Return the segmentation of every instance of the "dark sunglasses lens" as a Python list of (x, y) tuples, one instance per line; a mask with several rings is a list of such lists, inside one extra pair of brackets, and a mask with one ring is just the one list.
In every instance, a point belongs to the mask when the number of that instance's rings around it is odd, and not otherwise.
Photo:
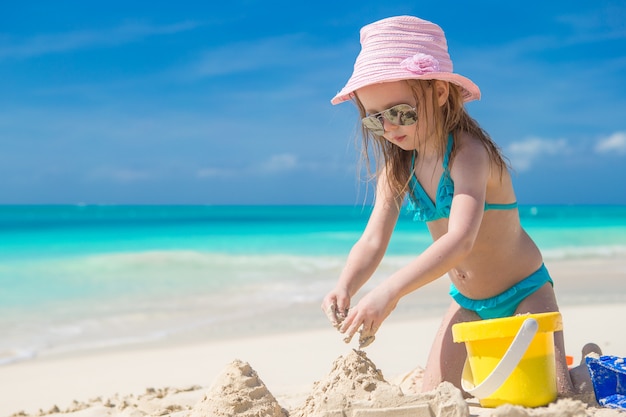
[(377, 117), (373, 116), (370, 116), (362, 119), (362, 123), (365, 128), (369, 130), (373, 133), (377, 135), (382, 135), (384, 132), (384, 128), (381, 122)]
[(382, 118), (395, 125), (406, 126), (416, 123), (417, 119), (417, 114), (414, 108), (407, 104), (400, 104), (375, 115), (369, 116), (362, 119), (363, 126), (374, 134), (379, 135), (384, 135), (384, 128)]
[(393, 107), (383, 112), (383, 117), (393, 124), (398, 125), (405, 126), (414, 124), (417, 120), (417, 115), (415, 110), (410, 106), (405, 104), (401, 104)]

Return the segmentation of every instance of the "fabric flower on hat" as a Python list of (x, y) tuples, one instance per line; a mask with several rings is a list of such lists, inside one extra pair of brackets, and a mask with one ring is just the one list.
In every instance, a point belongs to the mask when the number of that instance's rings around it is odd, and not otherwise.
[(403, 60), (400, 64), (401, 68), (405, 69), (415, 74), (420, 75), (435, 72), (439, 72), (439, 63), (437, 59), (430, 55), (422, 53), (418, 53), (414, 55)]

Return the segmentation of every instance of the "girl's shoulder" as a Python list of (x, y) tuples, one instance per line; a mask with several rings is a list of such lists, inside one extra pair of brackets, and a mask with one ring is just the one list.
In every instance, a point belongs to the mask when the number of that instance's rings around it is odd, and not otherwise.
[(453, 154), (466, 154), (475, 158), (480, 157), (485, 158), (489, 161), (485, 163), (491, 166), (496, 171), (500, 173), (508, 171), (509, 167), (505, 157), (503, 155), (500, 148), (484, 130), (480, 129), (475, 131), (461, 131), (455, 132), (455, 144)]
[(458, 132), (454, 134), (454, 144), (450, 158), (451, 163), (453, 159), (472, 160), (483, 160), (486, 164), (489, 159), (489, 153), (483, 142), (477, 137), (468, 132)]
[(473, 134), (469, 132), (465, 131), (458, 131), (453, 133), (454, 142), (455, 146), (473, 146), (480, 147), (480, 146), (484, 147), (480, 138)]

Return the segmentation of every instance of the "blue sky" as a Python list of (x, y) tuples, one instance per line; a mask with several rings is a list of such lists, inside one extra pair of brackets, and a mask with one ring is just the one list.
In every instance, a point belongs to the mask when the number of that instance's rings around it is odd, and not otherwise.
[(436, 22), (445, 30), (455, 70), (477, 82), (482, 92), (481, 101), (468, 104), (469, 111), (502, 147), (515, 169), (514, 179), (520, 204), (626, 204), (626, 4), (622, 1), (407, 1), (403, 2), (359, 1), (274, 2), (264, 1), (199, 2), (117, 1), (104, 2), (66, 1), (11, 2), (1, 6), (0, 20), (0, 204), (360, 204), (370, 193), (357, 179), (355, 136), (358, 116), (350, 103), (331, 107), (329, 100), (346, 82), (359, 49), (358, 32), (363, 25), (391, 15), (411, 14)]

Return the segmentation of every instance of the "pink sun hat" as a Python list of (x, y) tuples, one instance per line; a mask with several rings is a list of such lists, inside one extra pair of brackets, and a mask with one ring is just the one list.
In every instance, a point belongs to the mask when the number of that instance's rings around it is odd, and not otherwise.
[(409, 79), (442, 80), (450, 82), (460, 87), (465, 102), (480, 99), (480, 90), (471, 80), (453, 72), (453, 66), (448, 52), (447, 43), (443, 30), (437, 25), (428, 21), (410, 16), (399, 16), (383, 19), (365, 26), (360, 31), (361, 50), (355, 62), (353, 73), (344, 88), (330, 101), (333, 105), (352, 99), (356, 90), (369, 85)]

